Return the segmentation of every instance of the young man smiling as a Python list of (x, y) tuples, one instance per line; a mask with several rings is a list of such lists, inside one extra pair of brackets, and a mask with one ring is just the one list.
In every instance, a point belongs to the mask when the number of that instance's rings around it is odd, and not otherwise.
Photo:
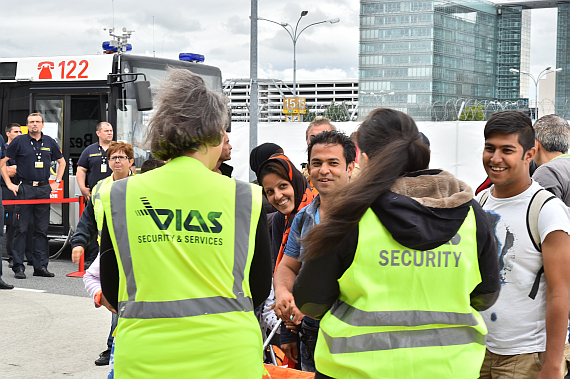
[[(302, 253), (302, 248), (299, 241), (314, 225), (319, 223), (330, 204), (332, 193), (341, 186), (348, 184), (355, 164), (356, 148), (352, 140), (343, 133), (335, 131), (323, 131), (312, 137), (308, 146), (309, 172), (311, 181), (319, 193), (310, 205), (299, 211), (293, 222), (283, 258), (277, 269), (274, 280), (276, 299), (275, 312), (278, 317), (286, 321), (290, 327), (301, 322), (301, 366), (304, 371), (315, 371), (313, 356), (319, 322), (303, 315), (296, 307), (292, 293), (293, 284), (301, 267), (300, 257)], [(288, 358), (296, 362), (297, 342), (296, 336), (282, 329), (281, 336), (281, 346)]]
[(564, 204), (556, 197), (544, 203), (538, 217), (538, 229), (541, 245), (536, 247), (531, 237), (526, 215), (532, 199), (543, 188), (529, 177), (529, 165), (535, 154), (535, 137), (530, 118), (520, 112), (505, 111), (494, 113), (489, 119), (484, 129), (485, 145), (483, 156), (483, 165), (493, 185), (487, 192), (479, 193), (479, 198), (489, 196), (481, 203), (495, 229), (499, 256), (500, 277), (502, 287), (498, 299), (494, 305), (481, 313), (489, 330), (486, 355), (481, 369), (480, 378), (498, 379), (509, 378), (561, 378), (567, 369), (563, 361), (568, 322), (568, 300), (570, 281), (567, 273), (570, 269), (570, 214)]

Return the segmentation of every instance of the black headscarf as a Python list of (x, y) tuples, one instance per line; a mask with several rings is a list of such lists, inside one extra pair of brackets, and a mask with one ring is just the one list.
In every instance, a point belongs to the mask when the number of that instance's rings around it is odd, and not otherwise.
[(275, 154), (278, 149), (283, 149), (279, 145), (272, 143), (264, 143), (252, 149), (250, 156), (250, 167), (253, 172), (257, 173), (262, 163), (270, 158), (274, 154)]

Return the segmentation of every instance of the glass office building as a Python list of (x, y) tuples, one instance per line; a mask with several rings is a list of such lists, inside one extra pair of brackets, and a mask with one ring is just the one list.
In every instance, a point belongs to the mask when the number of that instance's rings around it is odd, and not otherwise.
[(558, 4), (557, 46), (556, 59), (556, 68), (562, 68), (562, 70), (556, 74), (556, 84), (555, 113), (559, 115), (566, 115), (570, 114), (570, 106), (569, 102), (570, 98), (570, 41), (567, 40), (570, 36), (570, 3)]
[(499, 7), (493, 3), (483, 0), (448, 1), (444, 0), (418, 1), (397, 1), (361, 0), (360, 21), (359, 80), (360, 87), (359, 114), (361, 118), (377, 107), (385, 106), (403, 111), (420, 120), (426, 117), (420, 106), (443, 105), (452, 99), (505, 100), (510, 99), (517, 100), (528, 95), (528, 84), (521, 86), (520, 74), (509, 72), (511, 68), (528, 71), (530, 63), (530, 11), (521, 7)]
[(497, 90), (496, 98), (501, 101), (508, 100), (515, 101), (529, 98), (529, 85), (528, 76), (521, 73), (513, 73), (508, 70), (513, 69), (530, 72), (530, 24), (531, 18), (529, 9), (525, 9), (521, 6), (512, 6), (499, 9), (498, 11), (499, 15), (498, 20), (498, 43), (497, 47), (498, 63), (498, 76), (496, 80)]

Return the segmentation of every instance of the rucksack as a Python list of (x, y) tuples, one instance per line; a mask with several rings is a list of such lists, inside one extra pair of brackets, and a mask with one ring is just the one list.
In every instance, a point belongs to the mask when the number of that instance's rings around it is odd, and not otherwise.
[[(543, 206), (549, 201), (557, 197), (556, 196), (544, 189), (539, 189), (532, 197), (529, 203), (526, 214), (526, 223), (529, 236), (536, 250), (542, 252), (541, 247), (540, 234), (538, 228), (538, 217)], [(544, 267), (542, 266), (536, 275), (532, 288), (528, 296), (534, 300), (537, 294), (540, 282), (541, 275), (544, 273)], [(486, 189), (483, 193), (478, 203), (483, 207), (489, 197), (490, 189)]]

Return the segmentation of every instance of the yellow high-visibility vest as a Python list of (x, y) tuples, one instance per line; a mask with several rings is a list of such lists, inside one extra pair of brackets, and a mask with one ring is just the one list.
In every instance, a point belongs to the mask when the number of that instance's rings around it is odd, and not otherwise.
[(249, 282), (249, 273), (254, 250), (256, 230), (261, 211), (262, 197), (261, 187), (229, 178), (210, 171), (200, 161), (187, 157), (178, 157), (162, 167), (140, 175), (113, 182), (110, 191), (100, 192), (105, 215), (119, 266), (119, 319), (116, 336), (114, 369), (116, 378), (261, 378), (263, 370), (262, 361), (262, 340), (258, 322), (254, 315)]
[(470, 294), (481, 281), (478, 263), (475, 216), (472, 207), (456, 236), (449, 242), (429, 251), (414, 251), (396, 242), (371, 209), (366, 212), (359, 224), (358, 244), (353, 263), (339, 280), (340, 297), (321, 321), (315, 354), (316, 368), (320, 373), (339, 378), (443, 379), (478, 378), (485, 351), (484, 337), (488, 331), (480, 314), (470, 306)]

